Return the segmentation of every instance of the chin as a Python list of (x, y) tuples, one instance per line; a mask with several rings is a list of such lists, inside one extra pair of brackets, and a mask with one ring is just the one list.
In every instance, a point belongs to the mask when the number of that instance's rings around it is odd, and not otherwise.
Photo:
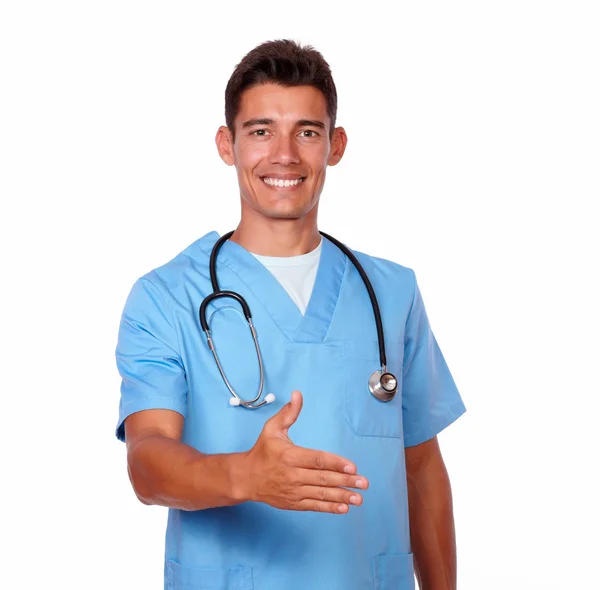
[(306, 217), (315, 206), (316, 202), (309, 201), (305, 198), (295, 198), (284, 197), (274, 198), (270, 195), (266, 198), (257, 195), (252, 199), (244, 199), (246, 206), (252, 209), (262, 217), (272, 219), (287, 219), (292, 220)]
[(301, 211), (296, 211), (292, 210), (288, 211), (274, 210), (269, 210), (261, 212), (266, 217), (272, 219), (286, 219), (290, 220), (299, 219), (305, 216), (308, 212), (303, 210)]
[(305, 203), (294, 203), (290, 201), (281, 200), (264, 206), (259, 209), (260, 213), (265, 216), (274, 219), (298, 219), (306, 216), (312, 208)]

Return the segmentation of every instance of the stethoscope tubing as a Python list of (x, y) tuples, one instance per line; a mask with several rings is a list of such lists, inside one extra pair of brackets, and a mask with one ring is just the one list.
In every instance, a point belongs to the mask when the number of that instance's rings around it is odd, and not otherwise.
[[(223, 243), (225, 242), (233, 235), (234, 231), (230, 231), (222, 236), (215, 244), (212, 250), (209, 263), (211, 284), (213, 289), (213, 293), (207, 296), (202, 302), (200, 312), (200, 322), (205, 333), (208, 329), (206, 318), (206, 308), (211, 302), (220, 297), (228, 297), (233, 298), (239, 302), (247, 320), (252, 317), (249, 307), (245, 299), (238, 294), (232, 291), (221, 291), (218, 283), (216, 267), (217, 257), (219, 251)], [(352, 251), (342, 243), (327, 233), (320, 231), (319, 233), (339, 248), (351, 261), (359, 273), (368, 293), (372, 307), (377, 331), (380, 362), (381, 366), (385, 368), (387, 365), (384, 334), (380, 310), (374, 290), (370, 281), (364, 269)]]
[[(202, 302), (199, 309), (199, 318), (202, 329), (206, 335), (209, 348), (213, 354), (219, 371), (228, 389), (233, 397), (230, 401), (250, 409), (256, 409), (273, 400), (274, 396), (270, 394), (258, 404), (256, 403), (261, 397), (264, 385), (264, 369), (257, 336), (253, 325), (251, 312), (248, 304), (241, 295), (233, 291), (222, 291), (219, 286), (216, 267), (218, 253), (223, 244), (233, 235), (234, 231), (230, 231), (218, 239), (211, 252), (209, 264), (210, 279), (213, 291)], [(260, 369), (260, 384), (257, 396), (251, 400), (243, 400), (235, 391), (226, 376), (217, 354), (211, 335), (206, 316), (206, 311), (209, 304), (220, 298), (232, 298), (240, 304), (250, 329), (254, 342)], [(321, 231), (319, 233), (339, 248), (350, 260), (358, 272), (367, 290), (371, 302), (377, 331), (381, 370), (372, 375), (369, 386), (373, 395), (382, 401), (388, 401), (395, 395), (396, 385), (386, 391), (381, 388), (384, 378), (393, 379), (397, 383), (395, 377), (387, 372), (387, 363), (383, 327), (379, 305), (372, 285), (364, 269), (350, 249), (333, 237)]]
[(383, 328), (380, 310), (374, 290), (370, 281), (364, 269), (350, 249), (333, 237), (321, 231), (319, 233), (337, 246), (351, 261), (359, 273), (364, 284), (368, 292), (372, 307), (377, 330), (379, 350), (380, 359), (380, 363), (383, 368), (387, 367), (387, 363)]

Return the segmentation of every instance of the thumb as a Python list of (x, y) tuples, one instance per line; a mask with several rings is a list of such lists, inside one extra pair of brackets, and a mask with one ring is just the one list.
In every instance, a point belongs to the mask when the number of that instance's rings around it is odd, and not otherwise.
[(287, 431), (296, 421), (299, 415), (303, 405), (303, 398), (301, 392), (295, 389), (292, 393), (290, 402), (284, 405), (273, 417), (278, 427)]

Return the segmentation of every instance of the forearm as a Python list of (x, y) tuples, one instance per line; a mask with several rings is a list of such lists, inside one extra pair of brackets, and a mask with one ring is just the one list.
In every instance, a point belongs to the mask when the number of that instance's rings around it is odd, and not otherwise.
[(421, 590), (456, 590), (456, 549), (452, 497), (449, 478), (441, 457), (432, 457), (418, 472), (408, 475), (408, 488), (411, 540), (416, 574)]
[(238, 504), (247, 500), (245, 490), (243, 473), (244, 453), (219, 454), (211, 455), (204, 454), (177, 440), (159, 435), (152, 435), (135, 442), (128, 450), (128, 473), (137, 496), (142, 503), (165, 506), (189, 511)]

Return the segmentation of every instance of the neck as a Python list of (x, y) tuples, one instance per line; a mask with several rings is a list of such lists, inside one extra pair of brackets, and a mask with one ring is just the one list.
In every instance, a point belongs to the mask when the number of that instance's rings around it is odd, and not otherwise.
[(308, 215), (300, 219), (274, 219), (261, 217), (250, 220), (243, 216), (231, 239), (252, 253), (265, 256), (282, 257), (297, 256), (313, 251), (319, 244), (321, 239), (316, 222), (316, 210), (314, 215)]

